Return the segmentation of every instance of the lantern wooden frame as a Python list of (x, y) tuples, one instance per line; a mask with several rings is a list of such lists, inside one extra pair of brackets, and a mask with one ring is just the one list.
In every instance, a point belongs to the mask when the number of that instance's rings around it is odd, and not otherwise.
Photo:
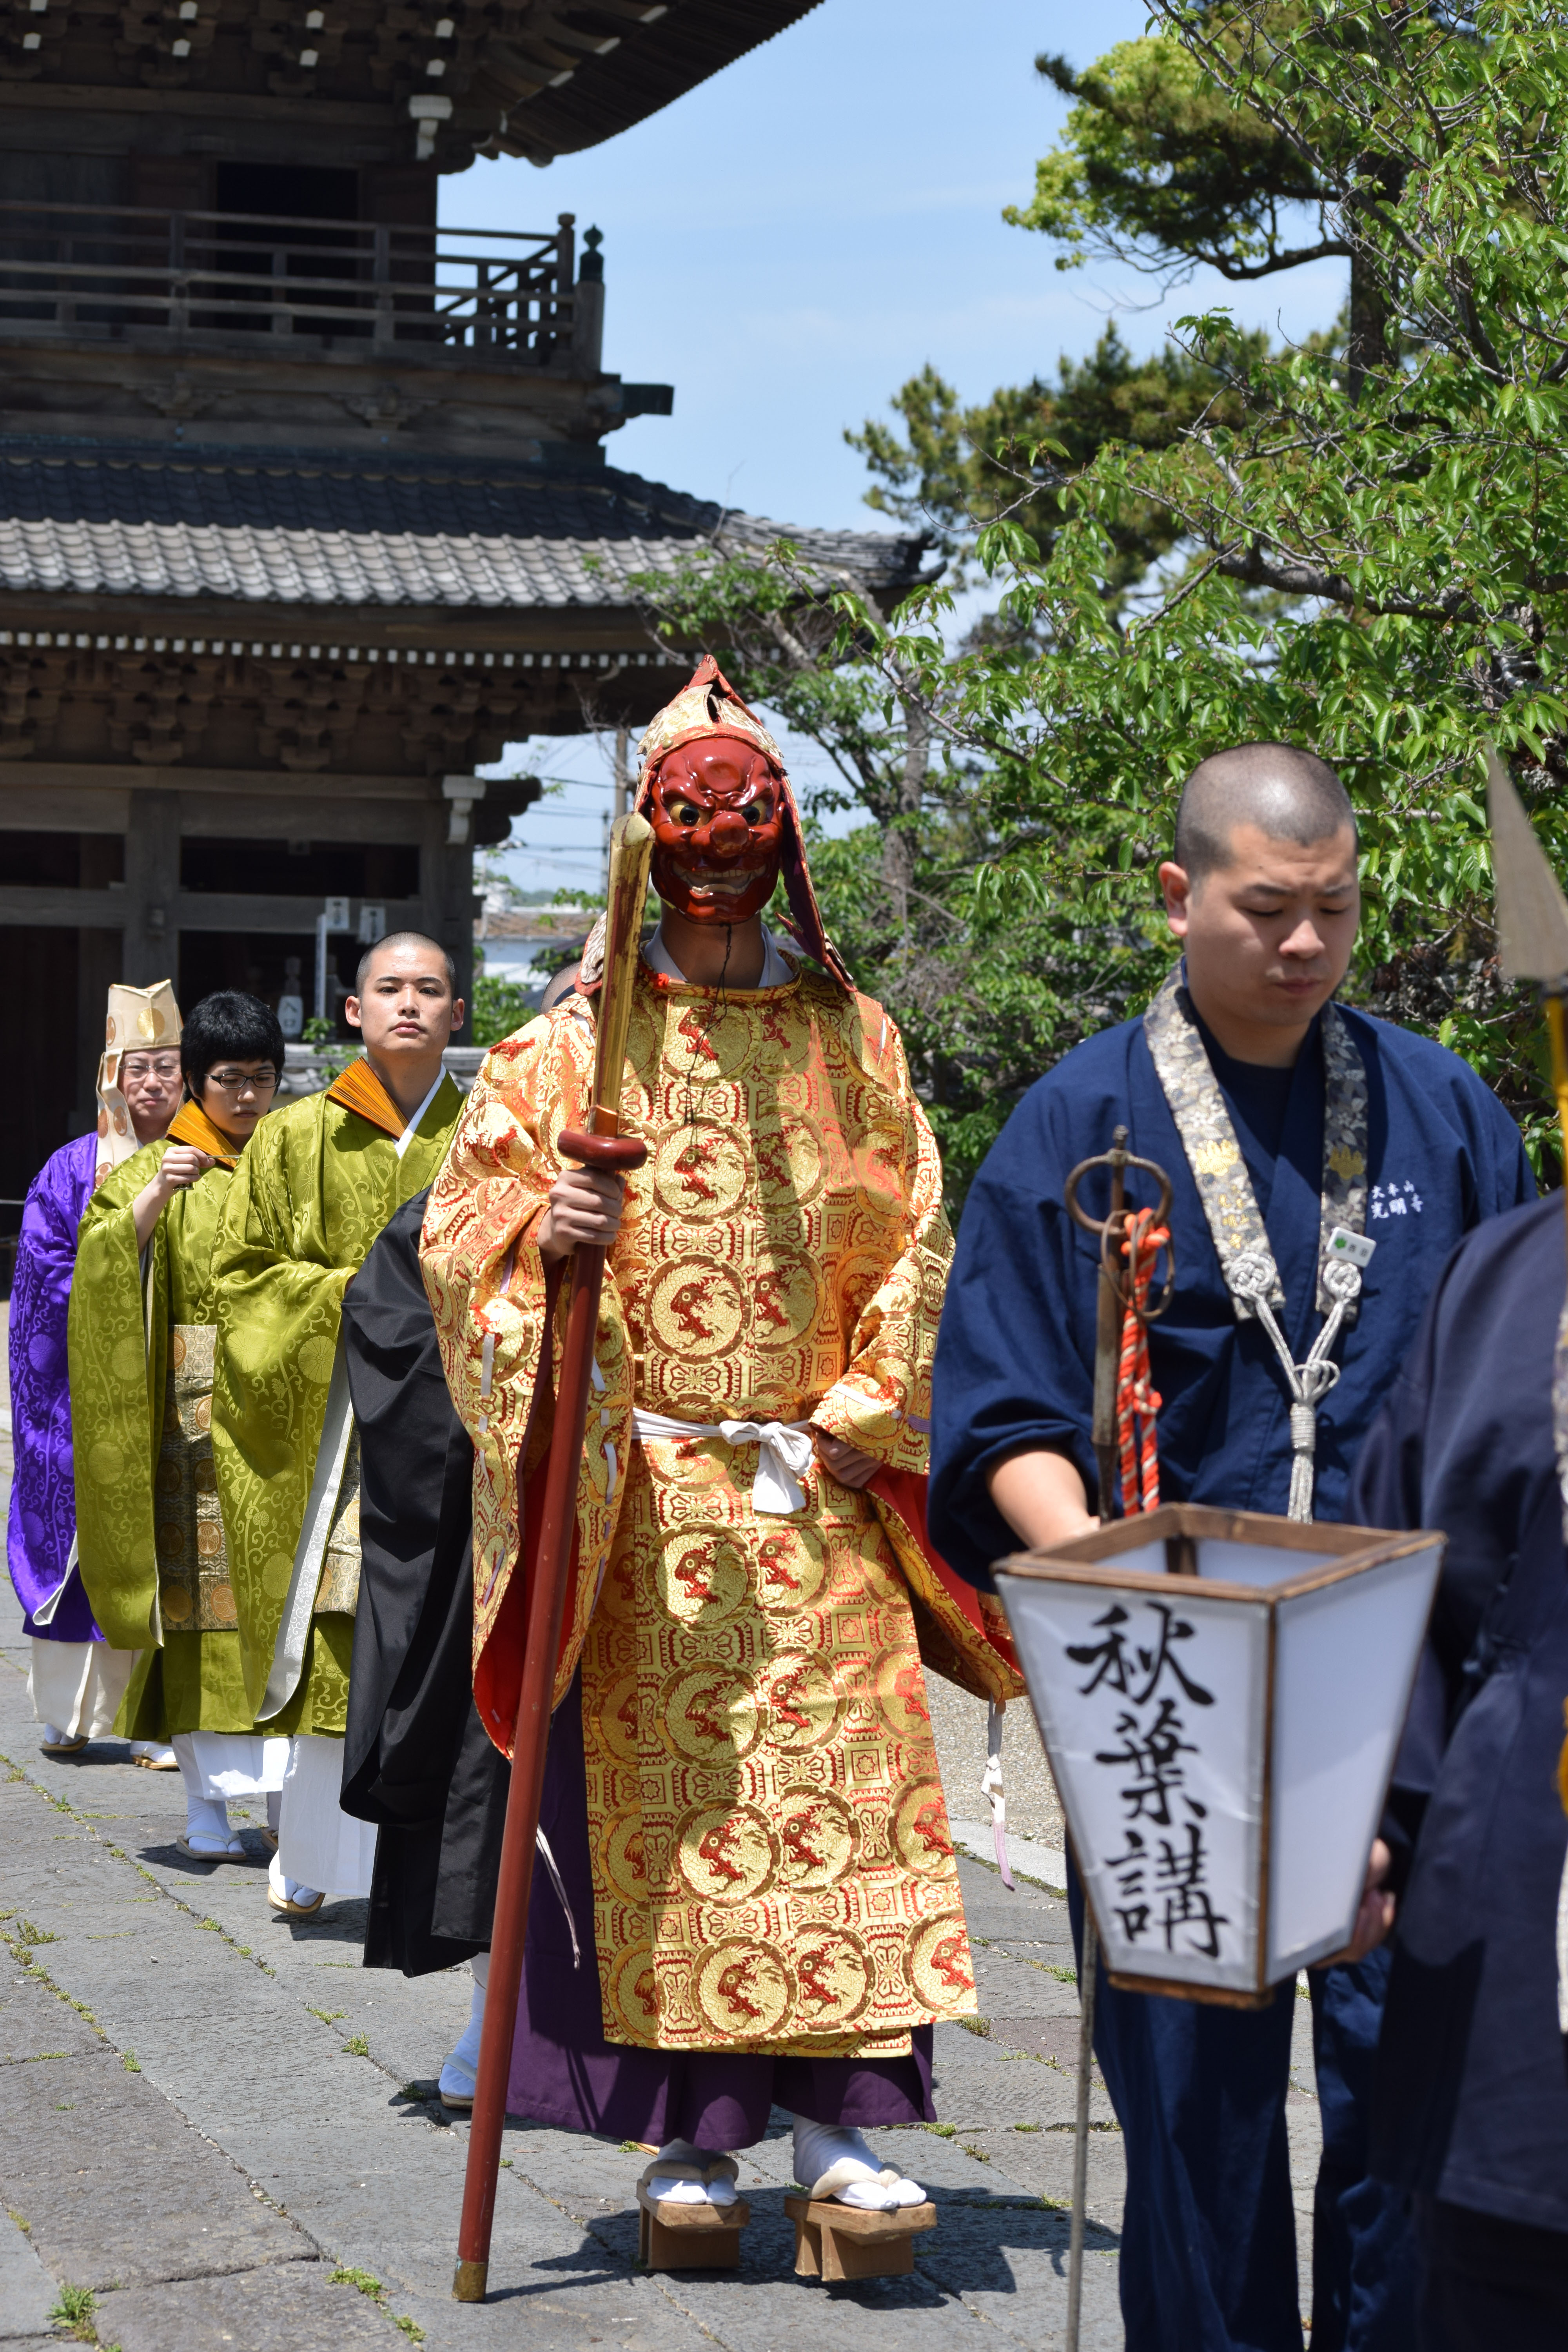
[[(1265, 2007), (1297, 1969), (1330, 1959), (1349, 1942), (1436, 1592), (1446, 1538), (1435, 1531), (1391, 1532), (1180, 1504), (1121, 1520), (1061, 1545), (998, 1561), (995, 1580), (1067, 1817), (1069, 1836), (1111, 1984), (1239, 2008)], [(1135, 1704), (1147, 1708), (1167, 1663), (1177, 1691), (1199, 1690), (1188, 1711), (1215, 1703), (1195, 1678), (1196, 1654), (1207, 1635), (1205, 1673), (1222, 1662), (1247, 1684), (1210, 1723), (1224, 1726), (1225, 1766), (1207, 1767), (1197, 1745), (1176, 1738), (1211, 1799), (1173, 1793), (1189, 1769), (1182, 1765), (1156, 1792), (1172, 1832), (1144, 1862), (1143, 1787), (1119, 1791), (1140, 1807), (1119, 1829), (1128, 1851), (1109, 1861), (1103, 1768), (1139, 1751), (1128, 1729), (1124, 1752), (1082, 1748), (1102, 1732), (1088, 1727), (1120, 1703), (1117, 1734), (1134, 1720), (1125, 1672), (1148, 1675), (1152, 1652), (1129, 1648), (1109, 1605), (1157, 1617), (1160, 1646), (1149, 1690)], [(1171, 1889), (1184, 1865), (1173, 1843), (1173, 1801), (1187, 1805), (1190, 1853), (1211, 1833), (1247, 1918), (1222, 1957), (1219, 1930), (1234, 1921), (1207, 1903), (1214, 1955), (1173, 1947)], [(1168, 1869), (1164, 1954), (1139, 1948), (1144, 1869)], [(1105, 1651), (1123, 1677), (1091, 1711), (1087, 1703), (1106, 1678), (1102, 1666), (1081, 1689), (1069, 1687), (1083, 1664)], [(1063, 1635), (1074, 1625), (1111, 1629), (1070, 1668)], [(1310, 1825), (1312, 1787), (1338, 1818), (1327, 1840)], [(1190, 1680), (1168, 1639), (1173, 1625), (1197, 1646), (1182, 1654), (1195, 1669)], [(1336, 1656), (1332, 1626), (1350, 1638), (1359, 1622), (1360, 1645)], [(1166, 1733), (1197, 1727), (1166, 1707)], [(1141, 1900), (1115, 1903), (1134, 1878)]]

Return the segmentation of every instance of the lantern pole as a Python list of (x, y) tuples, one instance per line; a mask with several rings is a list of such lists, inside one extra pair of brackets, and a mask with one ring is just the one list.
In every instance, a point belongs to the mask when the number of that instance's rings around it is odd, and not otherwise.
[[(1102, 1526), (1113, 1519), (1118, 1429), (1118, 1379), (1124, 1324), (1133, 1299), (1131, 1263), (1121, 1271), (1128, 1223), (1125, 1198), (1126, 1169), (1138, 1167), (1157, 1180), (1163, 1195), (1154, 1223), (1166, 1223), (1173, 1192), (1169, 1179), (1157, 1165), (1127, 1152), (1128, 1128), (1117, 1125), (1110, 1151), (1087, 1160), (1073, 1170), (1064, 1188), (1065, 1205), (1078, 1225), (1100, 1236), (1091, 1440), (1097, 1465), (1099, 1517)], [(1098, 1931), (1085, 1890), (1079, 1977), (1080, 2004), (1069, 2238), (1066, 2352), (1079, 2352), (1087, 2210), (1087, 2168), (1095, 2002), (1099, 1958)], [(1110, 1171), (1110, 1205), (1108, 1218), (1096, 1221), (1079, 1206), (1078, 1186), (1089, 1170), (1102, 1167)], [(1161, 1312), (1170, 1295), (1169, 1282), (1160, 1307), (1142, 1312), (1145, 1321)]]

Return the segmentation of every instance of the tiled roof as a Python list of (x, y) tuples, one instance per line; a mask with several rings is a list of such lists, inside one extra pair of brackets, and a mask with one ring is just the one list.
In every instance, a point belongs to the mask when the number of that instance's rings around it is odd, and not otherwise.
[(57, 454), (0, 449), (0, 588), (19, 591), (224, 599), (332, 607), (419, 604), (487, 608), (595, 606), (629, 603), (631, 574), (671, 569), (721, 526), (725, 545), (759, 547), (787, 536), (811, 562), (866, 588), (900, 586), (917, 576), (922, 548), (915, 538), (799, 529), (734, 512), (616, 470), (580, 475), (479, 466), (354, 462), (283, 453), (144, 453), (87, 447)]

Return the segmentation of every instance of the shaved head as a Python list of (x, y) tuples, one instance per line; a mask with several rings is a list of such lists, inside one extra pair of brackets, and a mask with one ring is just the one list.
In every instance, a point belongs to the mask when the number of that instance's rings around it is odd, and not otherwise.
[(1210, 756), (1198, 764), (1184, 787), (1176, 820), (1174, 860), (1195, 887), (1205, 877), (1233, 863), (1232, 836), (1238, 824), (1251, 824), (1269, 839), (1306, 845), (1328, 839), (1346, 828), (1355, 835), (1355, 818), (1350, 800), (1333, 770), (1314, 754), (1282, 743), (1247, 743)]
[(439, 961), (446, 972), (448, 987), (455, 991), (456, 969), (454, 959), (446, 949), (427, 936), (412, 930), (402, 930), (389, 935), (365, 948), (359, 961), (356, 974), (355, 990), (363, 995), (367, 979), (378, 960), (396, 950), (406, 949), (428, 951), (432, 963)]

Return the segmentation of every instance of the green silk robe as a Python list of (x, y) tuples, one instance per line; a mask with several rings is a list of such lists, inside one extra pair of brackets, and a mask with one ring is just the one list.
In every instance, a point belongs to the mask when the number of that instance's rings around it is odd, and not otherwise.
[(253, 1727), (215, 1477), (210, 1428), (215, 1332), (212, 1252), (234, 1174), (219, 1164), (164, 1204), (143, 1257), (136, 1243), (132, 1210), (170, 1146), (161, 1139), (110, 1172), (84, 1212), (68, 1318), (79, 1568), (93, 1612), (110, 1644), (142, 1651), (121, 1708), (118, 1728), (131, 1738), (161, 1739), (195, 1729), (246, 1734)]
[(214, 1447), (249, 1704), (268, 1734), (343, 1733), (357, 1579), (357, 1458), (340, 1335), (342, 1296), (374, 1240), (399, 1205), (433, 1181), (456, 1126), (463, 1097), (447, 1076), (402, 1155), (392, 1135), (327, 1094), (317, 1094), (269, 1114), (251, 1140), (231, 1188), (214, 1260), (218, 1344), (213, 1413)]

